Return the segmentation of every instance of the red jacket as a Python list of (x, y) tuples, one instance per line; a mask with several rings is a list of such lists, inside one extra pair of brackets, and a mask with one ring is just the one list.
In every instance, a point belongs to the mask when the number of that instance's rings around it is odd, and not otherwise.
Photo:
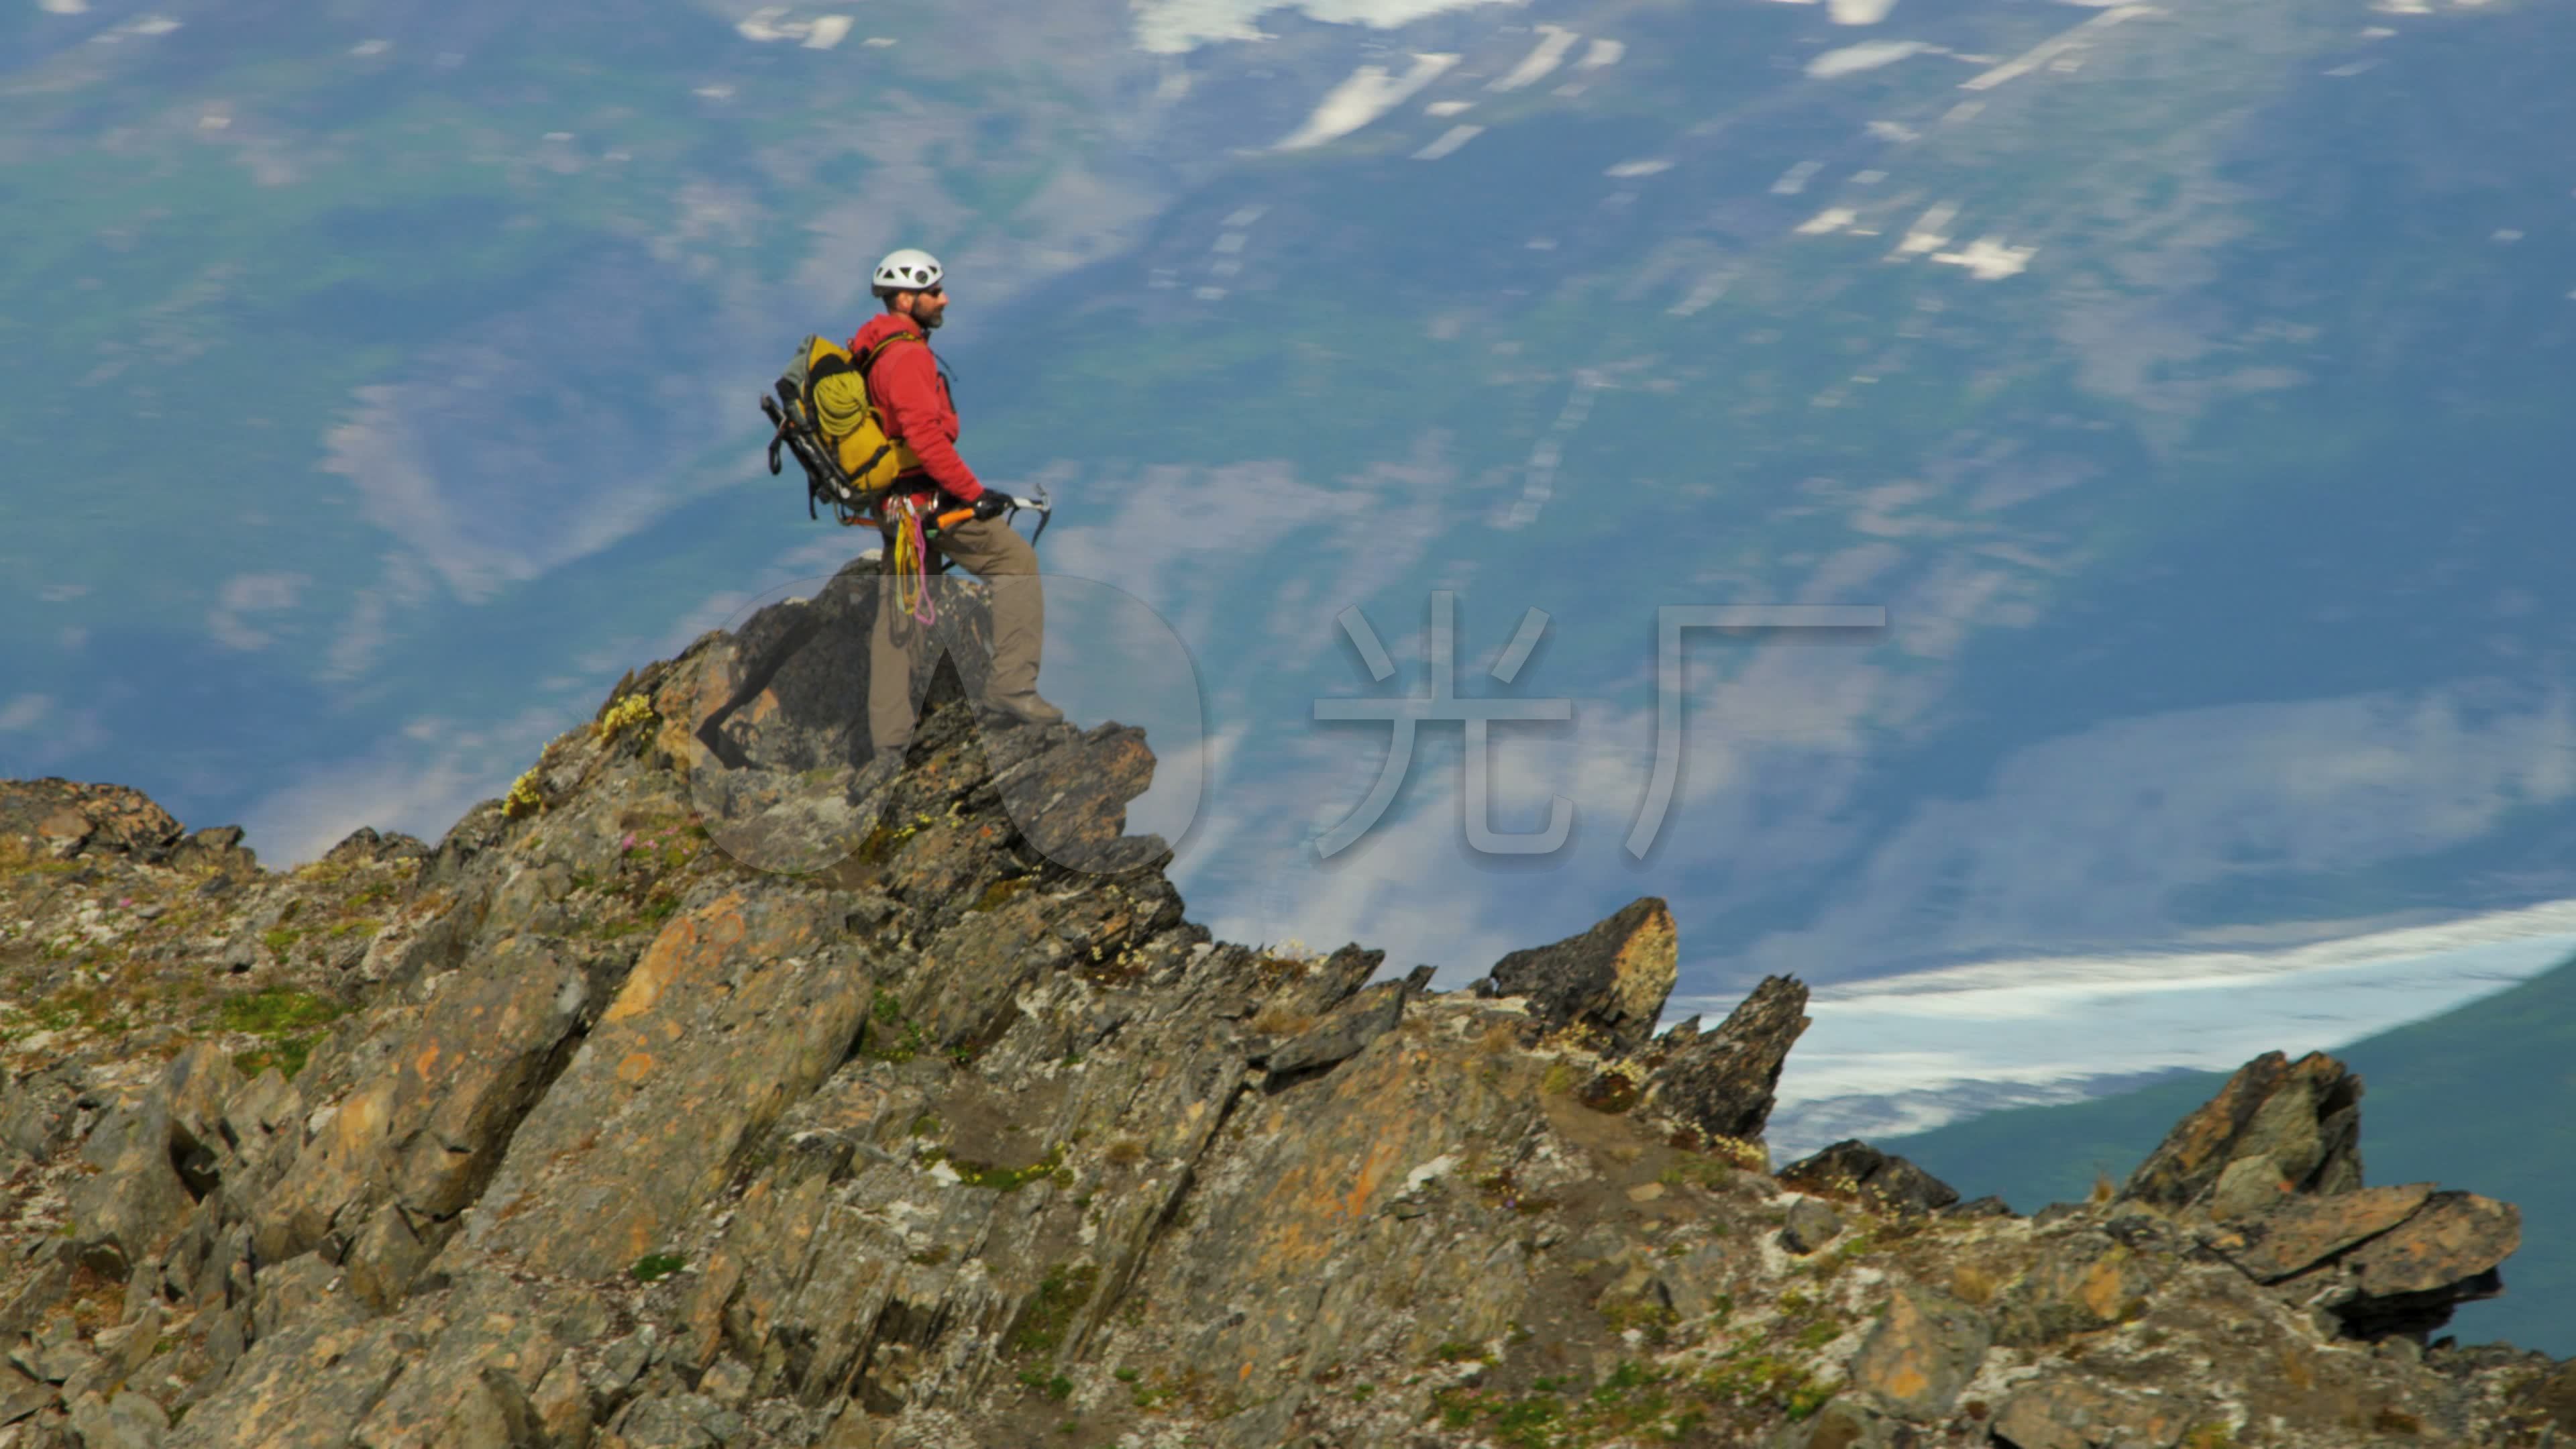
[[(961, 503), (973, 503), (985, 489), (954, 449), (961, 427), (946, 383), (927, 343), (897, 342), (879, 355), (868, 371), (868, 392), (889, 436), (908, 446), (921, 461), (921, 472), (905, 478), (934, 484)], [(894, 332), (921, 330), (918, 323), (904, 314), (887, 312), (869, 320), (850, 340), (849, 349), (855, 358)]]

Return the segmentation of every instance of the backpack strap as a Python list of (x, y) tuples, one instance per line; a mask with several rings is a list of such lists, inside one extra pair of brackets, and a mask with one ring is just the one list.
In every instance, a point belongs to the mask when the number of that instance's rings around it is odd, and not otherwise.
[(909, 340), (927, 344), (926, 335), (920, 332), (907, 330), (891, 334), (872, 346), (854, 360), (857, 368), (864, 377), (885, 350), (896, 343)]

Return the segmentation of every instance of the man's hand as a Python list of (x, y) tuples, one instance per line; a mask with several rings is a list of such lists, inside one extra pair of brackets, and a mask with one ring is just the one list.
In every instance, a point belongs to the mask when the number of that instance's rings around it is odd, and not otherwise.
[(971, 506), (975, 520), (987, 520), (1000, 516), (1011, 507), (1012, 501), (1008, 495), (989, 488), (980, 493)]

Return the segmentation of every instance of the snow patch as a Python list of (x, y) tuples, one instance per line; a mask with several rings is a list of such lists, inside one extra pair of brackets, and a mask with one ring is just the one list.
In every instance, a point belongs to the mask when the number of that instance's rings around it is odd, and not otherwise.
[(1610, 39), (1596, 38), (1591, 43), (1586, 54), (1578, 64), (1577, 69), (1600, 69), (1616, 63), (1624, 57), (1625, 47), (1623, 42)]
[(1314, 20), (1332, 24), (1359, 24), (1381, 29), (1396, 28), (1439, 13), (1493, 3), (1521, 3), (1517, 0), (1131, 0), (1136, 44), (1151, 54), (1182, 54), (1214, 42), (1270, 40), (1254, 23), (1263, 12), (1295, 8)]
[(1951, 238), (1941, 232), (1958, 214), (1958, 205), (1951, 203), (1942, 203), (1929, 209), (1914, 223), (1892, 255), (1908, 255), (1932, 252), (1947, 244)]
[(1966, 267), (1977, 280), (1992, 281), (2015, 275), (2026, 269), (2028, 259), (2035, 254), (2037, 247), (2014, 247), (2003, 245), (1994, 237), (1983, 235), (1962, 251), (1934, 253), (1932, 260), (1938, 263)]
[(1639, 177), (1657, 174), (1670, 169), (1675, 164), (1668, 160), (1656, 159), (1647, 159), (1619, 163), (1607, 169), (1605, 175), (1615, 178)]
[(1565, 56), (1579, 35), (1560, 26), (1541, 24), (1537, 29), (1542, 38), (1536, 47), (1512, 71), (1490, 84), (1491, 90), (1507, 92), (1532, 84), (1556, 70), (1563, 62)]
[(1275, 145), (1279, 151), (1305, 149), (1332, 141), (1368, 125), (1407, 100), (1457, 63), (1457, 54), (1413, 54), (1411, 69), (1401, 76), (1393, 76), (1382, 66), (1365, 64), (1321, 100), (1316, 109), (1298, 129)]
[(2043, 42), (2021, 56), (1989, 70), (1961, 84), (1961, 88), (1978, 91), (1987, 90), (2047, 65), (2089, 41), (2095, 34), (2132, 18), (2164, 14), (2159, 7), (2149, 4), (2121, 4)]
[(1894, 8), (1896, 0), (1829, 0), (1829, 16), (1833, 23), (1847, 26), (1870, 25), (1883, 20)]
[(1827, 209), (1796, 228), (1796, 235), (1824, 235), (1850, 227), (1858, 218), (1858, 213), (1850, 208), (1836, 207)]
[(1414, 153), (1412, 159), (1424, 161), (1436, 160), (1453, 153), (1484, 131), (1484, 126), (1463, 124), (1454, 127), (1432, 142)]
[(1822, 53), (1808, 63), (1806, 73), (1812, 77), (1827, 78), (1874, 69), (1936, 48), (1920, 41), (1882, 41), (1865, 42)]
[(767, 5), (759, 8), (735, 24), (736, 32), (755, 42), (794, 40), (808, 48), (827, 49), (837, 45), (849, 34), (854, 22), (850, 15), (828, 14), (809, 19), (789, 19), (791, 6)]

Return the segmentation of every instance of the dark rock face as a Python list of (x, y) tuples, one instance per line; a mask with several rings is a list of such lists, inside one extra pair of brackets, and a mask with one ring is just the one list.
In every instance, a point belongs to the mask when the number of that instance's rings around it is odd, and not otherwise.
[[(1154, 759), (1129, 727), (982, 729), (962, 703), (973, 655), (916, 679), (928, 705), (902, 769), (858, 763), (867, 596), (845, 575), (815, 600), (780, 605), (623, 680), (592, 723), (549, 744), (513, 796), (474, 809), (435, 847), (363, 831), (299, 872), (261, 871), (233, 830), (187, 832), (130, 791), (0, 784), (0, 1441), (26, 1445), (937, 1449), (1064, 1442), (1347, 1449), (1501, 1443), (1531, 1423), (1681, 1443), (1848, 1449), (1971, 1443), (2172, 1445), (2207, 1427), (2258, 1422), (2286, 1449), (2349, 1449), (2356, 1403), (2487, 1444), (2543, 1423), (2564, 1396), (2521, 1359), (2355, 1352), (2333, 1335), (2412, 1333), (2484, 1285), (2519, 1230), (2508, 1206), (2428, 1186), (2321, 1193), (2353, 1158), (2332, 1074), (2279, 1067), (2178, 1131), (2162, 1200), (2071, 1206), (2038, 1222), (1944, 1208), (1956, 1195), (1909, 1164), (1848, 1142), (1773, 1176), (1758, 1142), (1807, 998), (1793, 978), (1767, 979), (1720, 1024), (1647, 1037), (1678, 957), (1668, 913), (1644, 900), (1577, 938), (1507, 958), (1484, 993), (1439, 994), (1354, 943), (1317, 960), (1219, 943), (1185, 919), (1161, 842), (1123, 828)], [(941, 609), (969, 645), (979, 616), (969, 589)]]
[(2249, 1163), (2276, 1175), (2293, 1192), (2326, 1194), (2346, 1192), (2362, 1185), (2362, 1167), (2358, 1149), (2360, 1078), (2332, 1057), (2312, 1052), (2292, 1065), (2281, 1052), (2270, 1052), (2244, 1065), (2210, 1102), (2178, 1124), (2130, 1177), (2119, 1196), (2175, 1209), (2203, 1202), (2215, 1192), (2232, 1164)]
[(1789, 1051), (1810, 1021), (1803, 1013), (1807, 998), (1806, 986), (1790, 977), (1767, 977), (1715, 1030), (1699, 1032), (1670, 1049), (1665, 1061), (1650, 1072), (1642, 1088), (1641, 1109), (1672, 1118), (1708, 1136), (1749, 1142), (1760, 1138), (1775, 1102), (1778, 1079)]
[(1884, 1153), (1856, 1139), (1846, 1139), (1779, 1170), (1780, 1181), (1803, 1191), (1847, 1199), (1864, 1199), (1883, 1212), (1916, 1213), (1939, 1211), (1959, 1202), (1958, 1192), (1904, 1157)]
[(1578, 1024), (1593, 1029), (1611, 1052), (1632, 1052), (1647, 1043), (1677, 975), (1677, 932), (1664, 900), (1648, 897), (1636, 901), (1582, 933), (1546, 946), (1506, 955), (1488, 975), (1493, 995), (1527, 997), (1530, 1016), (1546, 1031)]

